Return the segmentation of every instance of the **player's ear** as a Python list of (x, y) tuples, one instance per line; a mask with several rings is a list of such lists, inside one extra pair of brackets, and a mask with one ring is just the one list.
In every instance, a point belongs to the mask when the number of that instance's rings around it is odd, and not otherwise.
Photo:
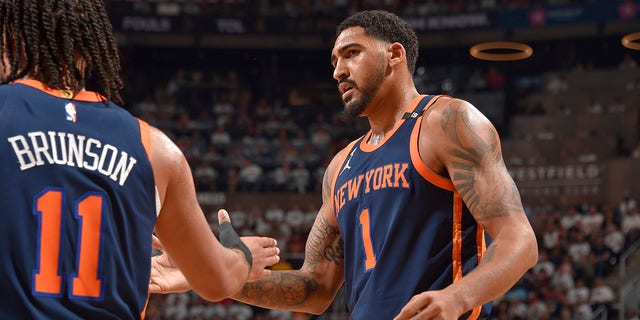
[(388, 46), (388, 50), (390, 58), (389, 64), (393, 67), (404, 62), (405, 64), (406, 62), (406, 51), (403, 45), (397, 42), (394, 42)]

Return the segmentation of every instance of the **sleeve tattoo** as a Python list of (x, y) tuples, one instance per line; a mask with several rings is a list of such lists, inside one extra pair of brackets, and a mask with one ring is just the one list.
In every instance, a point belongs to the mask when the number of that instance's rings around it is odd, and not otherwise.
[(441, 125), (448, 138), (454, 142), (448, 153), (452, 158), (450, 172), (455, 187), (476, 219), (481, 221), (508, 215), (512, 213), (521, 211), (521, 200), (516, 186), (504, 166), (497, 133), (490, 127), (473, 123), (471, 111), (463, 106), (456, 108), (448, 105), (442, 115)]

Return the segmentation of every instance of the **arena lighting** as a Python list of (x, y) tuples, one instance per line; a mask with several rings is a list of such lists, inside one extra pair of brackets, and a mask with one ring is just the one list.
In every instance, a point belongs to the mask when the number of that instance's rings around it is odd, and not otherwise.
[(636, 33), (631, 33), (624, 36), (621, 40), (622, 45), (630, 49), (636, 50), (640, 50), (640, 42), (637, 41), (640, 40), (640, 32), (634, 32)]
[[(469, 52), (473, 57), (484, 60), (495, 61), (510, 61), (526, 59), (533, 54), (532, 48), (528, 45), (521, 43), (508, 41), (498, 42), (486, 42), (477, 44), (470, 48)], [(495, 50), (497, 49), (505, 49), (518, 51), (511, 53), (490, 53), (484, 51), (488, 50)]]

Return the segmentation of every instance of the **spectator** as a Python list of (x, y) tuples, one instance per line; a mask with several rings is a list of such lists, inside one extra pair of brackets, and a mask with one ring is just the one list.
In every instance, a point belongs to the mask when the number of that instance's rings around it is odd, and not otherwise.
[(227, 309), (227, 314), (229, 319), (238, 320), (250, 320), (253, 318), (254, 314), (252, 307), (248, 306), (249, 305), (234, 303), (230, 303)]
[(603, 111), (603, 107), (601, 103), (595, 95), (590, 95), (585, 106), (585, 112), (591, 114), (601, 114)]
[(577, 225), (583, 224), (582, 223), (582, 218), (578, 213), (575, 207), (570, 207), (566, 209), (566, 214), (561, 217), (560, 222), (561, 227), (565, 229), (566, 230), (568, 230)]
[(616, 297), (614, 292), (612, 288), (606, 283), (602, 277), (595, 277), (593, 281), (591, 292), (590, 300), (593, 310), (596, 310), (600, 307), (605, 307), (609, 314), (611, 314)]
[(610, 249), (614, 257), (619, 257), (625, 244), (625, 237), (623, 232), (614, 224), (608, 224), (605, 230), (604, 243), (606, 247)]
[(294, 190), (299, 193), (306, 193), (308, 189), (310, 182), (310, 174), (309, 170), (305, 167), (304, 163), (300, 161), (296, 162), (296, 166), (292, 172), (292, 178)]
[(328, 148), (331, 142), (331, 137), (329, 134), (327, 130), (320, 126), (319, 126), (317, 130), (311, 133), (310, 141), (312, 145), (316, 148), (317, 152), (325, 152)]
[(290, 191), (293, 187), (293, 177), (289, 162), (285, 160), (282, 164), (269, 173), (269, 179), (267, 183), (268, 185), (269, 191), (281, 192), (284, 191)]
[(264, 216), (267, 222), (275, 222), (280, 223), (284, 221), (285, 217), (285, 212), (277, 203), (273, 202), (271, 202), (268, 207), (264, 212)]
[(563, 73), (553, 73), (547, 83), (547, 91), (548, 91), (554, 94), (558, 94), (566, 91), (570, 88), (566, 79), (566, 75)]
[(604, 215), (600, 212), (597, 205), (591, 204), (587, 212), (582, 218), (582, 222), (583, 230), (587, 236), (593, 233), (600, 232), (604, 219)]
[(556, 246), (560, 243), (560, 239), (561, 233), (556, 219), (547, 219), (542, 230), (542, 234), (543, 246), (546, 249), (550, 249)]
[(622, 230), (625, 235), (626, 240), (625, 242), (630, 245), (637, 240), (640, 236), (640, 214), (637, 207), (635, 207), (630, 209), (626, 216), (623, 219), (622, 226)]
[(612, 270), (612, 253), (610, 249), (604, 244), (604, 237), (600, 234), (595, 234), (591, 243), (591, 249), (590, 258), (593, 265), (593, 272), (594, 276), (599, 277), (605, 277), (609, 275)]
[(623, 197), (618, 204), (618, 209), (620, 213), (623, 217), (626, 216), (631, 209), (636, 208), (637, 204), (635, 199), (632, 195), (631, 191), (627, 189), (624, 193)]
[(621, 97), (617, 96), (608, 104), (607, 108), (607, 112), (612, 113), (623, 113), (627, 110), (627, 106), (626, 105), (623, 101)]
[(225, 179), (226, 184), (225, 187), (225, 191), (228, 193), (233, 193), (238, 192), (240, 188), (241, 180), (239, 176), (238, 169), (234, 167), (230, 167), (227, 171)]
[(574, 286), (574, 275), (573, 264), (569, 256), (564, 256), (562, 262), (558, 267), (555, 272), (552, 276), (551, 283), (553, 286), (559, 290), (571, 290)]
[(194, 171), (194, 178), (196, 182), (197, 188), (202, 191), (208, 191), (217, 190), (217, 184), (218, 172), (209, 164), (201, 160), (200, 163)]
[(580, 307), (583, 304), (589, 304), (590, 294), (590, 288), (586, 286), (584, 278), (576, 278), (575, 281), (575, 287), (569, 289), (566, 296), (568, 304), (573, 307), (576, 308)]
[(292, 204), (290, 208), (286, 211), (285, 218), (284, 218), (286, 223), (294, 229), (300, 228), (304, 223), (304, 213), (301, 209), (299, 205), (295, 204)]
[(211, 133), (209, 141), (217, 148), (221, 150), (226, 150), (230, 146), (232, 141), (231, 136), (225, 129), (222, 124), (218, 124), (213, 132)]

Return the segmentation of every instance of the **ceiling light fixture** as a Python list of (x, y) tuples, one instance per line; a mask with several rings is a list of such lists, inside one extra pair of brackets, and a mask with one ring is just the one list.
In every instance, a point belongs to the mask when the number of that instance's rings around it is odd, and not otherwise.
[(622, 45), (630, 49), (636, 50), (640, 50), (640, 42), (636, 41), (640, 39), (640, 32), (634, 32), (636, 33), (631, 33), (624, 36), (621, 40)]
[[(528, 45), (522, 43), (507, 41), (498, 42), (487, 42), (474, 45), (469, 51), (472, 56), (479, 59), (493, 61), (512, 61), (525, 59), (529, 57), (533, 54), (533, 49)], [(485, 52), (488, 50), (511, 50), (517, 52), (497, 53)]]

